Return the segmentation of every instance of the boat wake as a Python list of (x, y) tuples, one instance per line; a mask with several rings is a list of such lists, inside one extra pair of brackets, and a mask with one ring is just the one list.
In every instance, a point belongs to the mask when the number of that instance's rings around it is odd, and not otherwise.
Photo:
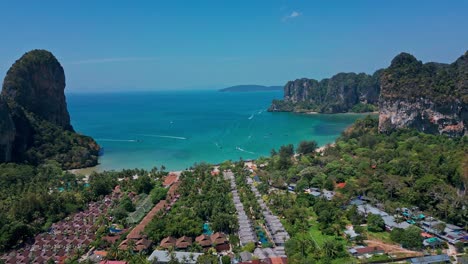
[(96, 141), (111, 142), (138, 142), (138, 140), (132, 139), (124, 140), (126, 139), (96, 139)]
[(252, 114), (248, 119), (250, 120), (254, 118), (254, 114)]
[(236, 147), (236, 150), (247, 153), (252, 154), (256, 154), (253, 152), (251, 152), (243, 149), (239, 147)]
[(188, 138), (176, 136), (160, 135), (155, 135), (143, 134), (139, 134), (140, 136), (151, 137), (164, 138), (177, 139), (181, 140), (185, 140)]

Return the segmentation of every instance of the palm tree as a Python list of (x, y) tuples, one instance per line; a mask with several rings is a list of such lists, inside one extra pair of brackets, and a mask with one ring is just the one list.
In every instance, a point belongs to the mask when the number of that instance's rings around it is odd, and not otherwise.
[(108, 251), (106, 258), (108, 260), (113, 260), (117, 259), (117, 258), (119, 254), (119, 252), (118, 245), (115, 243), (116, 244), (112, 244)]

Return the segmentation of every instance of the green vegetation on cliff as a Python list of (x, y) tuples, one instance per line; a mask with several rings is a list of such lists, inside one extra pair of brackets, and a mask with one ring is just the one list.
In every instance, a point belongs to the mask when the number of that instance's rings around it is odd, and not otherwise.
[(466, 104), (468, 104), (468, 52), (451, 64), (434, 63), (434, 62), (424, 64), (409, 53), (401, 53), (393, 59), (390, 66), (383, 71), (382, 78), (383, 87), (382, 94), (384, 98), (413, 98), (424, 97), (439, 102), (440, 104), (457, 99), (461, 99)]
[(423, 63), (410, 54), (402, 53), (395, 57), (388, 68), (384, 70), (381, 79), (381, 93), (379, 105), (380, 116), (379, 125), (379, 131), (387, 133), (399, 128), (411, 128), (431, 134), (443, 134), (454, 137), (468, 135), (468, 52), (451, 64), (431, 63)]
[(0, 105), (6, 104), (0, 108), (0, 114), (11, 121), (5, 120), (0, 127), (0, 162), (18, 162), (33, 165), (38, 165), (49, 160), (57, 161), (63, 169), (69, 169), (87, 167), (96, 165), (98, 160), (99, 146), (92, 138), (80, 135), (74, 132), (71, 125), (64, 92), (65, 86), (65, 77), (63, 68), (51, 52), (43, 50), (33, 50), (23, 55), (20, 59), (16, 61), (8, 71), (4, 81), (1, 96)]
[(359, 112), (370, 111), (374, 111), (378, 100), (380, 90), (379, 81), (381, 71), (378, 71), (372, 75), (351, 73), (340, 73), (330, 78), (319, 81), (312, 79), (300, 79), (288, 82), (284, 88), (284, 100), (274, 100), (268, 111), (287, 111), (302, 112), (311, 111), (323, 113)]

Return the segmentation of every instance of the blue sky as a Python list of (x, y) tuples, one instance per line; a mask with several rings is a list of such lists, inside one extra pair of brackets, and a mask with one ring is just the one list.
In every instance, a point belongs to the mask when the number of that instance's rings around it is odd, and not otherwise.
[(130, 1), (23, 1), (1, 1), (0, 32), (0, 75), (2, 79), (11, 64), (25, 52), (37, 48), (46, 49), (53, 52), (65, 68), (68, 91), (81, 92), (94, 91), (193, 89), (211, 89), (240, 84), (282, 85), (289, 80), (304, 77), (321, 79), (343, 71), (365, 72), (370, 73), (389, 64), (392, 58), (401, 51), (410, 52), (423, 61), (452, 62), (468, 49), (468, 1), (372, 1), (301, 1), (297, 0), (233, 1)]

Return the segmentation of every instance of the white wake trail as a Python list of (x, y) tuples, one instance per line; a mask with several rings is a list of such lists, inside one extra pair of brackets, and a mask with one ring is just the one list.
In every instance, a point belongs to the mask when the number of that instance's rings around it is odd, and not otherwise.
[(155, 135), (143, 134), (139, 134), (140, 136), (151, 137), (164, 138), (177, 139), (181, 140), (185, 140), (188, 138), (176, 136), (162, 135)]
[(112, 142), (137, 142), (137, 140), (131, 139), (125, 140), (127, 139), (123, 140), (125, 139), (96, 139), (97, 141)]

